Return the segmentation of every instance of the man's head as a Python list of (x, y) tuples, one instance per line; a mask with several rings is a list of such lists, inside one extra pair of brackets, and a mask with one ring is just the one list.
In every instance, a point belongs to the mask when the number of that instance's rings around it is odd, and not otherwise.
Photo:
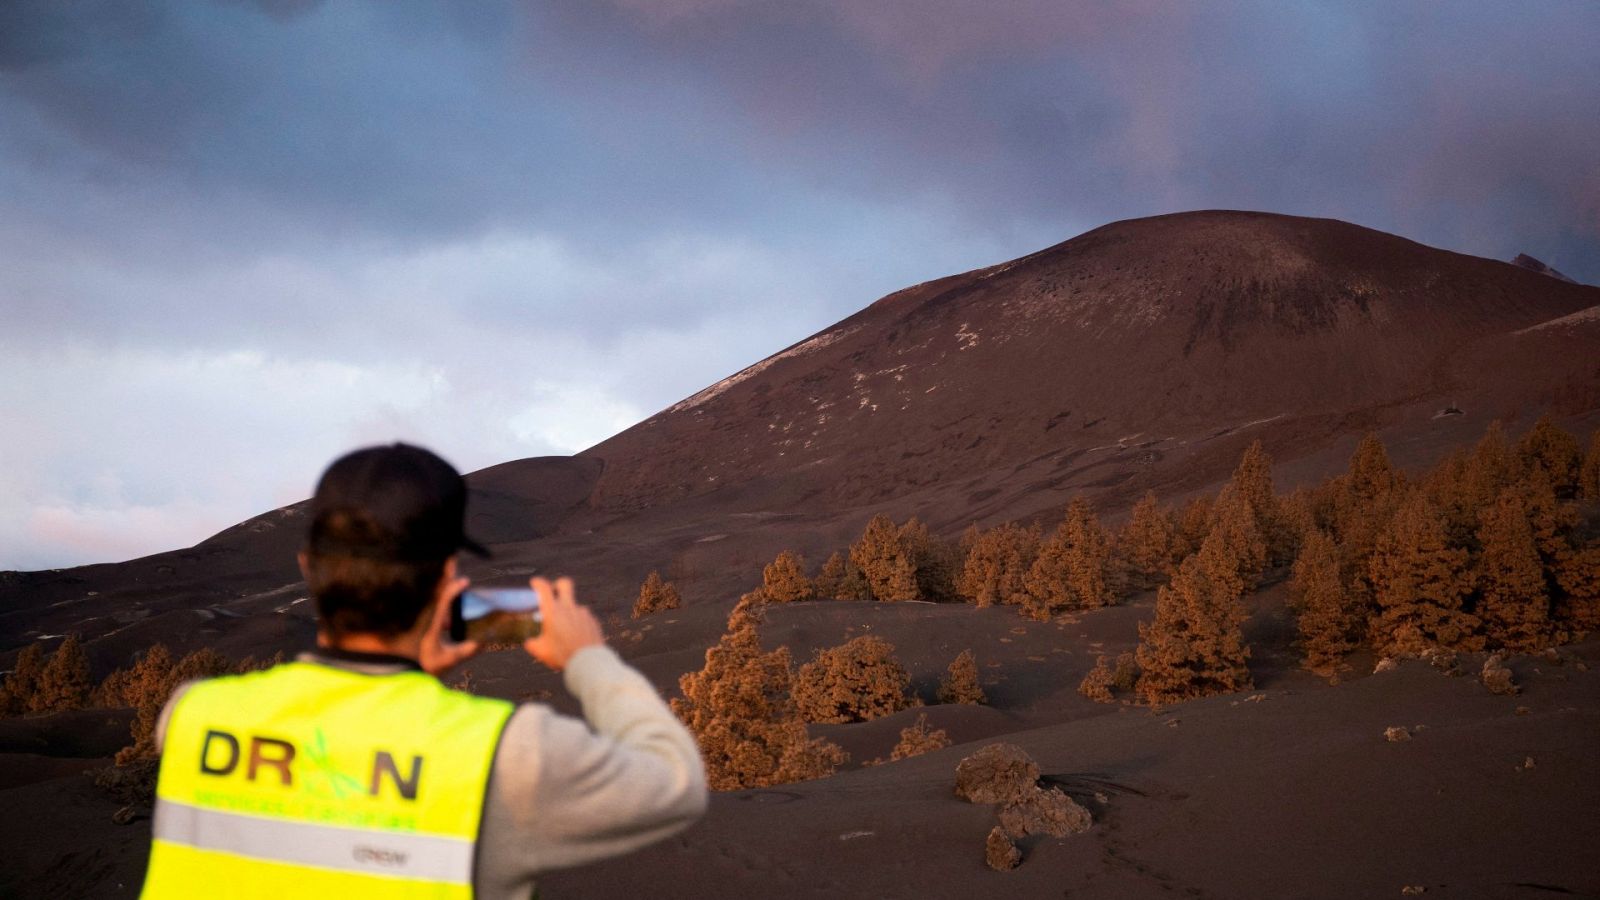
[(322, 476), (310, 505), (311, 525), (301, 558), (303, 571), (317, 604), (321, 627), (331, 634), (368, 633), (390, 638), (412, 629), (453, 570), (454, 554), (464, 548), (486, 557), (488, 551), (465, 535), (463, 527), (467, 493), (465, 482), (452, 466), (426, 449), (398, 443), (355, 451), (335, 461)]

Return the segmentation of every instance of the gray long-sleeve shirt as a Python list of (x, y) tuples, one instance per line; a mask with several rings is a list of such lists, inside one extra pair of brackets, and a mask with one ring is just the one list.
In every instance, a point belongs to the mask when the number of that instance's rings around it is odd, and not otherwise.
[[(696, 743), (648, 681), (607, 647), (595, 646), (575, 653), (564, 672), (565, 687), (581, 702), (584, 720), (561, 715), (541, 704), (519, 704), (508, 721), (491, 767), (474, 876), (475, 896), (492, 900), (528, 897), (540, 872), (578, 865), (639, 849), (685, 828), (705, 811), (707, 800), (705, 774)], [(374, 674), (401, 672), (406, 665), (310, 652), (299, 660)], [(171, 698), (158, 725), (157, 741), (163, 739), (167, 720), (183, 689)]]

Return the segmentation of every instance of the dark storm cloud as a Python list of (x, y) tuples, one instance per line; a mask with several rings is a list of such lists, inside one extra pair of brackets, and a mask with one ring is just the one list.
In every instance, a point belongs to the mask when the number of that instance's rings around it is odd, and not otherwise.
[(1550, 256), (1588, 281), (1600, 280), (1600, 116), (1600, 4), (1161, 3), (1115, 2), (1089, 4), (811, 0), (782, 4), (720, 0), (617, 0), (611, 4), (570, 1), (555, 5), (564, 37), (584, 40), (561, 60), (609, 80), (637, 71), (690, 80), (728, 101), (755, 130), (751, 138), (770, 158), (806, 168), (819, 183), (891, 195), (931, 192), (954, 198), (980, 225), (1025, 216), (1095, 222), (1194, 207), (1244, 207), (1340, 217), (1464, 251), (1505, 258), (1521, 250)]

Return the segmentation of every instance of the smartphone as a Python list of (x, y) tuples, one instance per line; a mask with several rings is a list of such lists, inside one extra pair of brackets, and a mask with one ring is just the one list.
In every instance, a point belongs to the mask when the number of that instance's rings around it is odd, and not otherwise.
[(451, 641), (458, 643), (470, 640), (488, 643), (506, 642), (519, 643), (540, 633), (542, 622), (539, 593), (531, 588), (469, 588), (452, 600), (449, 631)]

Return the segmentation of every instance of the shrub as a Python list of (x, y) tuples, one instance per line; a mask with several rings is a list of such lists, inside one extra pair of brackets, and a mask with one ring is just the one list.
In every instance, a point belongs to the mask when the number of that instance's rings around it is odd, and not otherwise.
[(944, 729), (931, 729), (924, 713), (912, 726), (901, 730), (899, 743), (893, 748), (890, 759), (897, 761), (948, 747), (952, 744), (948, 734)]
[(869, 521), (861, 537), (850, 549), (850, 559), (865, 578), (872, 599), (887, 602), (896, 602), (919, 599), (914, 558), (900, 539), (900, 530), (887, 515), (877, 514)]
[(94, 685), (90, 678), (88, 660), (77, 634), (70, 634), (59, 645), (39, 675), (35, 691), (29, 702), (30, 712), (55, 712), (82, 708), (87, 705), (93, 693)]
[(1014, 802), (1023, 798), (1037, 786), (1040, 775), (1039, 767), (1023, 749), (1011, 743), (994, 743), (984, 747), (959, 762), (956, 771), (955, 794), (972, 803), (994, 804)]
[(842, 749), (826, 740), (809, 738), (792, 698), (793, 672), (788, 648), (762, 652), (754, 616), (746, 616), (737, 628), (732, 629), (707, 651), (703, 669), (680, 677), (681, 698), (671, 700), (672, 709), (694, 735), (705, 760), (710, 788), (717, 790), (736, 790), (811, 779), (829, 775), (848, 758)]
[(940, 703), (961, 704), (985, 704), (987, 700), (978, 680), (978, 669), (972, 649), (966, 649), (951, 662), (944, 677), (940, 683), (937, 696)]
[(1116, 657), (1114, 669), (1109, 657), (1102, 655), (1097, 658), (1096, 664), (1079, 684), (1079, 693), (1096, 702), (1107, 703), (1115, 702), (1114, 691), (1128, 691), (1135, 688), (1138, 678), (1138, 666), (1133, 653), (1125, 652)]
[(652, 570), (641, 585), (639, 595), (632, 609), (632, 618), (638, 619), (647, 614), (680, 608), (680, 597), (672, 582), (662, 581), (658, 571)]
[(836, 647), (819, 651), (813, 660), (800, 667), (795, 680), (794, 699), (801, 714), (807, 721), (821, 723), (841, 723), (874, 719), (910, 707), (914, 702), (907, 692), (910, 678), (903, 666), (894, 658), (892, 645), (876, 636), (860, 636)]
[(763, 569), (763, 589), (769, 601), (777, 603), (799, 602), (813, 599), (815, 595), (814, 584), (805, 576), (802, 559), (795, 553), (785, 550)]

